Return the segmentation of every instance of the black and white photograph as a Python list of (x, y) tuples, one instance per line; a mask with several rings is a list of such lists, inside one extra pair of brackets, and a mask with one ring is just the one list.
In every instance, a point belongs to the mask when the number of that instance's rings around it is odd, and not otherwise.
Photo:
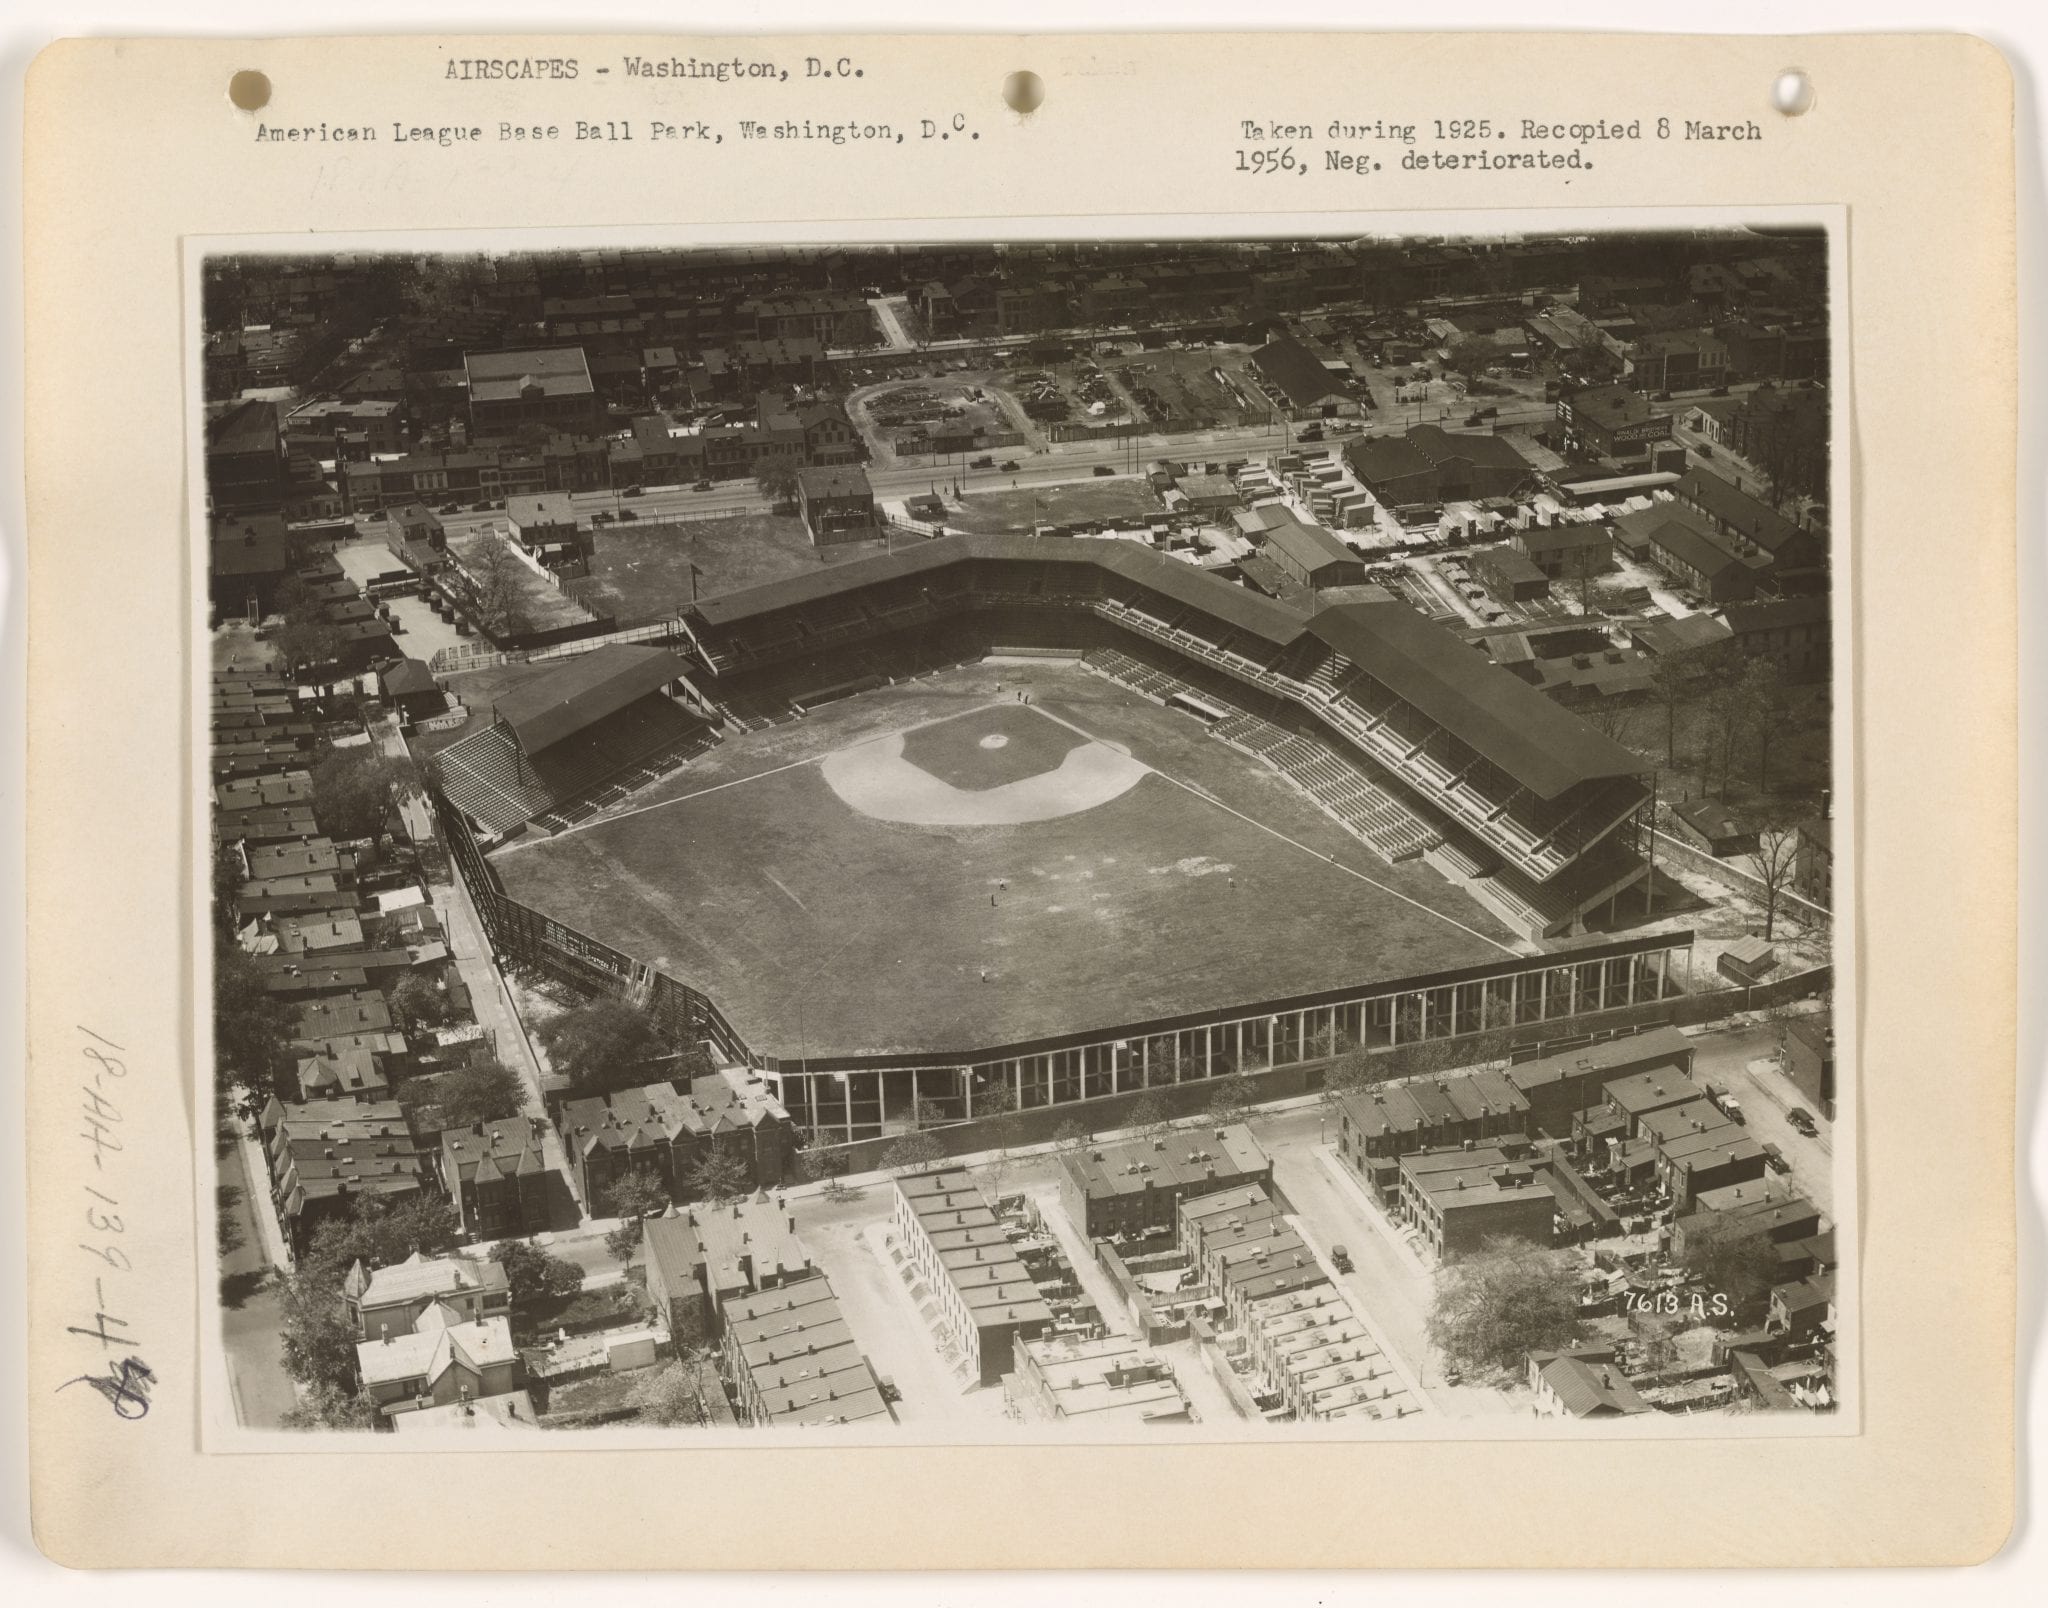
[(1841, 1434), (1854, 1428), (1854, 1232), (1853, 1045), (1838, 1074), (1837, 929), (1836, 801), (1852, 787), (1834, 613), (1846, 579), (1838, 240), (1825, 224), (1729, 216), (1707, 225), (1528, 231), (733, 243), (212, 249), (193, 256), (197, 872), (213, 1055), (201, 1213), (218, 1231), (208, 1423), (243, 1440), (293, 1431), (507, 1447), (727, 1438), (881, 1443)]

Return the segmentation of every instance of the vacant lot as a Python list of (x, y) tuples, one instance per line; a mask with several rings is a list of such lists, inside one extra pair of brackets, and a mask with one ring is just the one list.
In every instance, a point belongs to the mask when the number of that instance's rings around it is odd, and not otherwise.
[(455, 562), (473, 578), (480, 580), (490, 562), (493, 547), (506, 555), (499, 563), (514, 591), (510, 611), (523, 630), (546, 630), (587, 620), (591, 613), (563, 591), (555, 582), (516, 556), (505, 538), (488, 529), (448, 532), (447, 547)]
[(621, 523), (599, 527), (590, 578), (569, 583), (572, 590), (595, 610), (623, 619), (658, 614), (687, 606), (696, 597), (709, 597), (882, 551), (882, 541), (836, 545), (822, 550), (814, 546), (800, 519), (793, 516), (745, 515), (667, 523)]
[(1264, 423), (1271, 412), (1257, 392), (1239, 376), (1250, 355), (1243, 347), (1151, 351), (1134, 358), (1113, 360), (1107, 364), (1126, 390), (1140, 403), (1150, 424), (1161, 431), (1186, 432)]
[[(1137, 698), (1074, 665), (990, 663), (862, 696), (782, 727), (727, 741), (608, 820), (501, 852), (496, 862), (513, 897), (704, 989), (757, 1051), (786, 1055), (974, 1048), (1503, 958), (1507, 935), (1459, 892), (1419, 864), (1388, 869), (1276, 777), (1208, 737), (1200, 723)], [(965, 789), (1004, 785), (1028, 744), (1016, 723), (1020, 687), (1040, 710), (1152, 767), (1133, 787), (1090, 809), (1015, 825), (908, 825), (873, 820), (842, 801), (816, 763), (829, 753), (927, 728), (905, 757), (925, 756)], [(1040, 763), (1056, 765), (1071, 736), (1050, 732)]]
[(1104, 478), (1096, 480), (968, 495), (945, 516), (948, 529), (973, 533), (1029, 533), (1037, 524), (1068, 525), (1083, 522), (1106, 522), (1142, 526), (1146, 516), (1162, 511), (1158, 501), (1144, 481), (1128, 477)]

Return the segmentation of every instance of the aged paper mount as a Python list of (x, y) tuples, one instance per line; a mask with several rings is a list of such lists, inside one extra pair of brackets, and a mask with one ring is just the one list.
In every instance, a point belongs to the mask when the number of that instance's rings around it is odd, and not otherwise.
[[(38, 1534), (66, 1562), (349, 1563), (355, 1549), (320, 1510), (379, 1511), (387, 1564), (757, 1563), (761, 1514), (800, 1500), (821, 1522), (772, 1542), (795, 1565), (1920, 1562), (1983, 1556), (2010, 1518), (2011, 621), (1980, 604), (2011, 593), (2010, 88), (1994, 54), (1967, 40), (1798, 40), (1819, 99), (1796, 118), (1770, 107), (1786, 41), (1363, 39), (1278, 39), (321, 41), (57, 47), (36, 65), (29, 127), (33, 596), (32, 1351)], [(601, 1537), (602, 1557), (567, 1555), (541, 1535), (496, 1538), (487, 1557), (450, 1542), (431, 1490), (517, 1503), (544, 1464), (474, 1450), (404, 1455), (345, 1436), (250, 1437), (238, 1424), (213, 1264), (206, 966), (206, 732), (208, 556), (203, 431), (205, 263), (232, 254), (540, 252), (1019, 242), (1572, 236), (1735, 227), (1826, 230), (1835, 616), (1836, 1043), (1844, 1065), (1832, 1120), (1838, 1407), (1791, 1437), (1764, 1415), (1548, 1434), (1527, 1421), (1218, 1437), (1159, 1425), (1108, 1435), (995, 1432), (711, 1433), (580, 1453), (552, 1533)], [(921, 1124), (886, 1080), (826, 1111), (803, 1046), (764, 1056), (811, 1132), (854, 1146)], [(1978, 487), (1979, 533), (1930, 574), (1908, 510), (1936, 465)], [(111, 486), (81, 459), (107, 374), (120, 374), (148, 424), (134, 474)], [(685, 1458), (707, 1522), (685, 1539), (628, 1521), (651, 1458)], [(94, 104), (170, 106), (198, 179), (136, 184), (133, 149), (163, 132), (77, 111)], [(1754, 1494), (1754, 1520), (1733, 1540), (1687, 1527), (1684, 1494), (1704, 1478)], [(1931, 349), (1978, 380), (1970, 406), (1930, 420), (1902, 378)], [(1439, 1492), (1483, 1476), (1515, 1494), (1480, 1537), (1445, 1529)], [(231, 1513), (280, 1479), (318, 1481), (332, 1497), (251, 1533)], [(1045, 1493), (1033, 1511), (930, 1524), (987, 1482)], [(1953, 777), (1938, 806), (1961, 818), (1939, 865), (1914, 852), (1932, 777)], [(1588, 1492), (1632, 1493), (1596, 1540), (1562, 1522)], [(1228, 87), (1286, 62), (1290, 105), (1238, 105)], [(1062, 1099), (1059, 1068), (1010, 1071), (1024, 1117)], [(1952, 612), (1963, 648), (1934, 666), (1899, 649)], [(885, 1481), (921, 1519), (896, 1526), (847, 1498)], [(1021, 115), (1002, 96), (1020, 66), (1039, 76), (1044, 104)], [(248, 112), (226, 99), (233, 73), (261, 71), (270, 99)], [(1888, 103), (1884, 160), (1851, 105)], [(1931, 1064), (1957, 1068), (1934, 1113), (1916, 1095)], [(1932, 1266), (1948, 1291), (1938, 1325), (1925, 1301)], [(1314, 1208), (1290, 1198), (1319, 1257)], [(1910, 108), (1968, 106), (1968, 124)], [(1078, 1049), (1073, 1095), (1095, 1097)], [(1916, 97), (1886, 94), (1910, 66)]]

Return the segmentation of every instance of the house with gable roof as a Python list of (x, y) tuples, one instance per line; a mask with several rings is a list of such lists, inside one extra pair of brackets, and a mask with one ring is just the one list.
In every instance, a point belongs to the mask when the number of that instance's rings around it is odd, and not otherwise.
[(436, 1300), (420, 1313), (415, 1330), (403, 1335), (386, 1334), (357, 1344), (357, 1361), (363, 1392), (388, 1416), (509, 1393), (519, 1387), (519, 1362), (506, 1316), (465, 1322), (450, 1305)]
[(563, 1103), (559, 1124), (572, 1178), (585, 1201), (597, 1201), (614, 1184), (633, 1171), (654, 1176), (678, 1202), (688, 1193), (686, 1178), (692, 1166), (713, 1153), (740, 1161), (750, 1188), (775, 1185), (785, 1180), (795, 1148), (795, 1124), (766, 1081), (746, 1067), (737, 1067), (683, 1081), (671, 1080)]

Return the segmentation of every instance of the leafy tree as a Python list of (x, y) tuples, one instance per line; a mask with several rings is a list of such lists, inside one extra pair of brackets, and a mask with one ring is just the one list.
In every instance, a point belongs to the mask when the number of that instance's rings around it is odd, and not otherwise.
[(563, 1299), (578, 1292), (583, 1284), (583, 1271), (576, 1263), (539, 1247), (529, 1240), (516, 1240), (501, 1244), (496, 1251), (496, 1259), (506, 1274), (514, 1307), (523, 1307), (535, 1302)]
[(681, 1180), (684, 1193), (717, 1206), (746, 1194), (749, 1182), (749, 1170), (738, 1156), (726, 1152), (713, 1150), (694, 1160), (684, 1169)]
[(709, 1404), (713, 1393), (722, 1391), (708, 1351), (692, 1348), (664, 1367), (645, 1371), (637, 1380), (627, 1399), (639, 1412), (643, 1422), (660, 1427), (695, 1426), (711, 1422), (712, 1414)]
[(407, 1036), (446, 1025), (454, 1014), (444, 990), (420, 970), (408, 971), (385, 995), (396, 1028)]
[(1576, 1307), (1581, 1274), (1572, 1256), (1519, 1239), (1498, 1237), (1487, 1240), (1479, 1251), (1447, 1262), (1439, 1273), (1427, 1331), (1432, 1344), (1449, 1364), (1469, 1369), (1517, 1368), (1531, 1351), (1566, 1347), (1581, 1337)]
[(454, 1249), (458, 1225), (448, 1201), (437, 1195), (417, 1193), (390, 1200), (374, 1196), (360, 1196), (349, 1216), (330, 1220), (316, 1228), (298, 1269), (321, 1286), (338, 1290), (345, 1274), (357, 1260), (370, 1270), (399, 1263), (416, 1253), (431, 1258)]
[(662, 1213), (670, 1203), (668, 1192), (653, 1172), (634, 1170), (600, 1192), (595, 1203), (597, 1215), (621, 1218), (620, 1224), (605, 1235), (607, 1250), (623, 1265), (630, 1264), (644, 1238), (644, 1218)]
[(642, 1082), (645, 1063), (669, 1053), (649, 1014), (627, 1000), (608, 996), (593, 1000), (541, 1023), (536, 1032), (555, 1069), (569, 1080), (578, 1095), (599, 1094), (632, 1087)]
[(1756, 876), (1763, 887), (1765, 914), (1764, 938), (1768, 941), (1773, 939), (1776, 915), (1796, 869), (1798, 844), (1798, 835), (1795, 829), (1767, 828), (1759, 833), (1757, 850), (1752, 858)]
[(1147, 1093), (1134, 1102), (1125, 1117), (1124, 1126), (1135, 1131), (1142, 1137), (1150, 1137), (1165, 1131), (1170, 1124), (1167, 1109), (1163, 1100), (1155, 1094)]
[(1053, 1136), (1053, 1144), (1057, 1152), (1064, 1153), (1075, 1151), (1085, 1146), (1089, 1136), (1087, 1132), (1078, 1122), (1070, 1120), (1061, 1124)]
[(217, 943), (231, 944), (235, 937), (238, 917), (237, 898), (246, 875), (238, 845), (231, 841), (217, 841), (214, 846), (211, 881), (211, 907)]
[(400, 780), (400, 770), (371, 746), (333, 750), (312, 770), (313, 810), (321, 831), (338, 840), (380, 835), (392, 809), (394, 785)]
[(973, 1094), (972, 1109), (979, 1128), (989, 1147), (1004, 1153), (1016, 1138), (1017, 1093), (1013, 1084), (1007, 1081), (990, 1083)]
[(314, 667), (329, 664), (338, 656), (342, 640), (340, 631), (327, 617), (324, 605), (314, 597), (306, 582), (290, 576), (279, 588), (275, 602), (282, 621), (273, 639), (287, 664), (295, 668)]
[(344, 1395), (353, 1394), (357, 1380), (356, 1336), (340, 1297), (339, 1278), (330, 1280), (304, 1269), (278, 1279), (280, 1317), (279, 1328), (283, 1365), (293, 1379), (310, 1390), (327, 1389)]
[(782, 508), (795, 504), (798, 482), (795, 469), (785, 462), (772, 461), (763, 465), (756, 475), (757, 492), (773, 507)]
[(1256, 1104), (1256, 1095), (1247, 1077), (1233, 1074), (1215, 1081), (1210, 1088), (1207, 1104), (1207, 1112), (1219, 1125), (1244, 1121)]
[(436, 1080), (436, 1099), (446, 1126), (461, 1127), (518, 1116), (521, 1112), (524, 1092), (520, 1078), (513, 1070), (494, 1062), (485, 1062), (449, 1071)]
[(333, 1430), (362, 1431), (375, 1429), (378, 1416), (375, 1406), (367, 1397), (327, 1381), (320, 1381), (307, 1387), (300, 1400), (280, 1416), (280, 1426), (289, 1430)]
[(240, 947), (216, 945), (214, 972), (214, 1021), (216, 1066), (222, 1081), (239, 1081), (259, 1103), (272, 1092), (290, 1092), (287, 1082), (293, 1062), (291, 1046), (297, 1022), (289, 1008), (265, 986), (266, 973)]
[(944, 1157), (945, 1150), (938, 1140), (929, 1133), (913, 1132), (899, 1137), (883, 1155), (883, 1166), (907, 1173), (932, 1165)]
[(1684, 1249), (1679, 1263), (1689, 1279), (1710, 1295), (1727, 1295), (1734, 1312), (1738, 1314), (1769, 1293), (1778, 1272), (1778, 1258), (1766, 1231), (1739, 1220), (1722, 1218), (1689, 1225), (1684, 1231)]

